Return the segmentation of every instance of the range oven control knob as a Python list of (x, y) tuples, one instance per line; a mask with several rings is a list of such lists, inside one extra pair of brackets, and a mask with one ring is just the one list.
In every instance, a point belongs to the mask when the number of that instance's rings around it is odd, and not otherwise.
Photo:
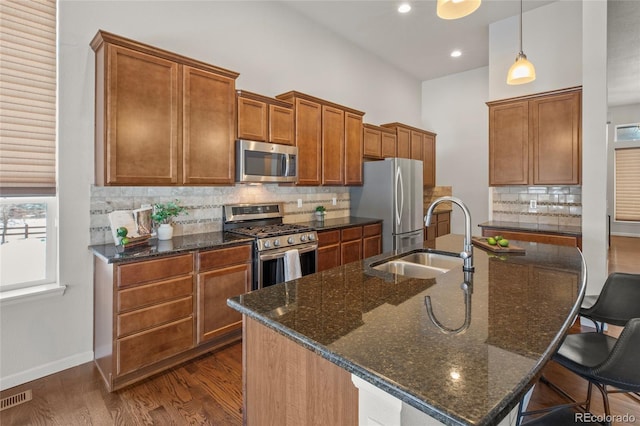
[(308, 237), (309, 241), (311, 241), (315, 240), (315, 235), (313, 234), (309, 234)]
[(280, 246), (280, 241), (279, 239), (275, 239), (274, 242), (274, 246)]
[(269, 248), (271, 245), (270, 240), (269, 242), (268, 240), (264, 242), (264, 246), (265, 248)]
[(293, 244), (294, 243), (294, 239), (293, 237), (289, 237), (287, 241), (289, 244)]
[(307, 240), (307, 237), (304, 235), (303, 234), (300, 238), (301, 242), (303, 242)]

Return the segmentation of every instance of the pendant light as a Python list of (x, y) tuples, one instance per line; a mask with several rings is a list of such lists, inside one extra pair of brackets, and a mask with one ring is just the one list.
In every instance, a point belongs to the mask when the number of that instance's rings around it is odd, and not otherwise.
[(449, 20), (461, 18), (474, 12), (481, 5), (481, 0), (437, 0), (437, 14), (440, 18)]
[(521, 0), (520, 21), (520, 34), (519, 38), (520, 44), (520, 50), (516, 58), (515, 62), (509, 69), (507, 77), (507, 84), (512, 85), (524, 84), (535, 80), (536, 76), (534, 65), (529, 61), (523, 52), (522, 43), (522, 17), (523, 13), (522, 6), (522, 0)]

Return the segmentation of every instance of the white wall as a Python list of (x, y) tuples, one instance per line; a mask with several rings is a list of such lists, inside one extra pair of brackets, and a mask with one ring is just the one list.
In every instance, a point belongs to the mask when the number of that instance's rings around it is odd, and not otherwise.
[(367, 112), (365, 121), (375, 123), (402, 121), (416, 126), (420, 123), (420, 82), (356, 48), (277, 2), (212, 2), (160, 1), (153, 2), (77, 1), (62, 0), (59, 5), (60, 26), (59, 31), (60, 56), (59, 71), (59, 181), (60, 281), (68, 286), (67, 292), (61, 297), (3, 307), (1, 311), (2, 329), (0, 356), (0, 387), (7, 388), (92, 359), (93, 299), (92, 258), (88, 248), (90, 240), (90, 187), (93, 181), (94, 56), (89, 44), (99, 28), (107, 31), (239, 72), (238, 88), (272, 96), (290, 90), (297, 90)]
[(607, 180), (607, 204), (608, 214), (611, 215), (611, 231), (612, 235), (640, 237), (640, 223), (618, 222), (614, 221), (615, 212), (614, 208), (615, 196), (615, 160), (615, 148), (639, 146), (640, 142), (615, 142), (615, 126), (636, 123), (640, 123), (640, 104), (627, 105), (608, 108), (608, 142), (607, 146), (608, 156), (607, 169), (608, 173)]
[(509, 67), (513, 64), (519, 49), (519, 15), (490, 24), (489, 37), (489, 100), (496, 100), (582, 85), (582, 1), (560, 1), (523, 13), (523, 51), (536, 68), (536, 80), (527, 84), (511, 86), (506, 84), (506, 78)]
[[(423, 82), (422, 87), (422, 127), (436, 132), (436, 180), (439, 185), (452, 186), (453, 196), (462, 199), (472, 213), (472, 231), (474, 235), (482, 234), (477, 225), (488, 220), (489, 203), (488, 172), (488, 115), (485, 103), (488, 99), (488, 66), (477, 69)], [(453, 206), (452, 233), (464, 234), (464, 217), (459, 208)]]

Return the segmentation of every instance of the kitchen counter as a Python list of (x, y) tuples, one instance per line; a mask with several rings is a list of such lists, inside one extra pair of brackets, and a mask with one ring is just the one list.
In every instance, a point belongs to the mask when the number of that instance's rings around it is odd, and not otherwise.
[(326, 219), (323, 221), (296, 222), (296, 224), (309, 226), (318, 231), (322, 231), (349, 227), (360, 226), (382, 222), (382, 219), (368, 218), (349, 216), (350, 217), (345, 217), (330, 219)]
[[(257, 323), (270, 329), (433, 418), (450, 425), (478, 425), (497, 424), (513, 409), (557, 348), (577, 313), (586, 285), (585, 264), (579, 251), (572, 247), (524, 243), (525, 254), (499, 256), (474, 247), (475, 272), (465, 277), (460, 266), (431, 279), (417, 279), (373, 270), (370, 265), (394, 254), (389, 253), (352, 263), (229, 299), (227, 304)], [(428, 316), (425, 307), (425, 296), (431, 296), (434, 316), (444, 327), (457, 328), (465, 323), (465, 300), (461, 285), (466, 278), (472, 289), (469, 327), (461, 333), (445, 334)], [(462, 246), (462, 235), (448, 235), (436, 239), (436, 249), (459, 253)], [(246, 341), (247, 351), (251, 351), (251, 341)]]
[(477, 225), (482, 228), (503, 229), (509, 231), (540, 233), (556, 235), (562, 235), (580, 237), (582, 236), (581, 227), (576, 226), (541, 224), (517, 222), (499, 221), (489, 221)]
[(224, 232), (213, 232), (209, 233), (203, 233), (180, 236), (175, 236), (172, 240), (164, 241), (160, 241), (156, 239), (150, 239), (148, 245), (140, 246), (125, 250), (112, 244), (95, 245), (88, 247), (95, 255), (108, 263), (115, 263), (133, 260), (138, 261), (155, 257), (171, 255), (189, 251), (210, 249), (250, 243), (254, 240), (252, 238)]

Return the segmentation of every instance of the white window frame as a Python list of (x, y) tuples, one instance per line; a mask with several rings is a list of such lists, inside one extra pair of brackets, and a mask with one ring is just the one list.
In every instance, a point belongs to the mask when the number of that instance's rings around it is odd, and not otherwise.
[[(617, 125), (615, 126), (614, 137), (614, 142), (618, 143), (637, 142), (640, 144), (640, 138), (634, 139), (626, 139), (624, 138), (620, 139), (619, 137), (620, 133), (619, 130), (631, 128), (635, 128), (640, 129), (640, 123), (630, 123), (628, 124), (623, 124)], [(639, 144), (635, 144), (631, 146), (635, 146)]]

